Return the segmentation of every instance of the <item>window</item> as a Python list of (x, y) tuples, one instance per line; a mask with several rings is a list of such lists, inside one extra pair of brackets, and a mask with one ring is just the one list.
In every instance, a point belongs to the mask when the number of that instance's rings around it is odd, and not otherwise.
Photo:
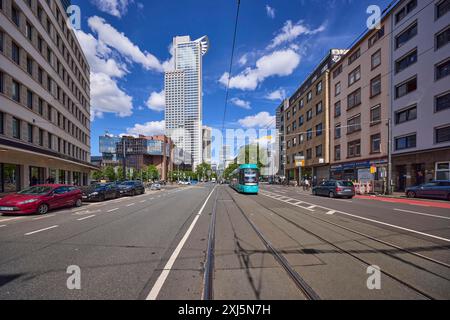
[(381, 94), (381, 75), (378, 76), (371, 80), (371, 98), (376, 96), (380, 94)]
[(33, 109), (33, 100), (34, 96), (32, 91), (31, 90), (27, 90), (27, 107), (31, 109)]
[(12, 83), (12, 99), (17, 102), (20, 103), (20, 84), (17, 82), (13, 80)]
[(318, 146), (317, 145), (315, 149), (316, 153), (316, 158), (319, 158), (323, 156), (323, 146), (321, 145)]
[(341, 82), (338, 82), (335, 86), (335, 96), (336, 96), (340, 95), (341, 91)]
[(304, 122), (304, 116), (303, 115), (299, 117), (299, 127), (303, 126)]
[(19, 65), (20, 65), (20, 50), (19, 46), (15, 43), (13, 41), (12, 46), (11, 57), (14, 62)]
[(384, 26), (382, 26), (370, 39), (369, 37), (368, 44), (369, 48), (370, 48), (379, 40), (384, 36), (385, 32)]
[(409, 40), (416, 36), (418, 31), (417, 24), (417, 22), (416, 22), (411, 26), (406, 29), (406, 30), (396, 37), (395, 41), (396, 47), (397, 50), (399, 48), (406, 44)]
[(26, 36), (31, 42), (32, 38), (32, 27), (27, 21), (26, 26)]
[(435, 98), (435, 111), (437, 112), (448, 109), (450, 108), (450, 92), (447, 93), (436, 97)]
[(335, 160), (337, 161), (341, 160), (341, 147), (342, 146), (339, 145), (335, 146), (334, 155)]
[(304, 134), (300, 134), (299, 137), (299, 143), (302, 144), (306, 141), (305, 140)]
[(336, 125), (335, 128), (335, 139), (340, 139), (341, 137), (341, 125), (340, 123)]
[(28, 142), (32, 144), (33, 142), (33, 125), (29, 124), (28, 125)]
[(2, 112), (0, 112), (0, 134), (4, 134), (4, 113)]
[(308, 91), (307, 98), (307, 102), (310, 102), (312, 99), (312, 91), (310, 91), (309, 93)]
[(320, 102), (316, 105), (316, 115), (318, 115), (322, 113), (323, 111), (323, 104), (324, 103)]
[(450, 26), (443, 31), (442, 31), (436, 35), (436, 50), (437, 50), (443, 47), (449, 43), (450, 41)]
[(395, 95), (396, 93), (396, 99), (400, 98), (407, 95), (412, 92), (416, 91), (417, 89), (417, 77), (414, 77), (414, 78), (407, 81), (406, 82), (396, 86)]
[(307, 149), (306, 156), (307, 160), (311, 160), (312, 158), (312, 149)]
[(41, 116), (43, 115), (43, 101), (40, 97), (39, 99), (38, 106), (38, 111)]
[(4, 73), (0, 71), (0, 93), (4, 93)]
[(349, 119), (347, 123), (348, 128), (347, 129), (348, 134), (351, 134), (355, 132), (361, 131), (361, 114)]
[(348, 64), (350, 65), (354, 62), (360, 57), (361, 53), (360, 47), (359, 49), (358, 47), (357, 51), (350, 56), (349, 56), (348, 60)]
[(381, 134), (371, 135), (371, 152), (372, 154), (376, 153), (380, 153), (381, 151)]
[(402, 58), (401, 58), (395, 62), (395, 72), (398, 73), (404, 70), (410, 66), (416, 63), (418, 58), (417, 53), (417, 48), (415, 49)]
[(445, 60), (447, 61), (442, 62), (435, 67), (436, 71), (436, 80), (439, 80), (450, 75), (450, 59)]
[(348, 143), (348, 150), (347, 155), (348, 153), (348, 158), (352, 158), (361, 156), (361, 142), (360, 140), (356, 140)]
[(323, 89), (323, 85), (321, 80), (316, 86), (316, 93), (317, 95), (321, 94), (321, 93)]
[(15, 118), (13, 118), (12, 124), (12, 128), (13, 138), (17, 139), (21, 139), (21, 121), (19, 119)]
[(42, 148), (44, 145), (44, 131), (41, 129), (39, 129), (39, 144)]
[(447, 125), (447, 126), (435, 129), (436, 144), (437, 143), (441, 143), (450, 142), (450, 125)]
[(417, 106), (411, 106), (413, 107), (409, 107), (406, 109), (402, 110), (395, 113), (395, 122), (397, 125), (417, 119)]
[(381, 65), (381, 49), (379, 50), (371, 56), (371, 66), (372, 70), (376, 68)]
[(349, 87), (361, 79), (361, 69), (359, 65), (358, 67), (351, 72), (350, 73), (348, 77), (348, 85)]
[(53, 142), (52, 144), (53, 137), (51, 133), (48, 133), (48, 148), (51, 149), (53, 148)]
[(4, 34), (1, 30), (0, 32), (0, 52), (3, 52), (4, 50)]
[(375, 125), (381, 123), (381, 105), (374, 106), (376, 107), (371, 108), (371, 115), (370, 113), (371, 121), (371, 125)]
[(416, 134), (398, 138), (395, 139), (395, 147), (397, 151), (408, 149), (415, 148), (417, 143), (417, 138)]
[(437, 19), (441, 18), (443, 16), (448, 12), (449, 12), (450, 8), (450, 0), (444, 0), (442, 1), (436, 5), (436, 15)]
[(348, 109), (351, 109), (361, 104), (361, 88), (359, 88), (348, 96), (347, 101), (348, 99)]
[(300, 102), (299, 107), (299, 109), (302, 109), (304, 106), (304, 101), (303, 98)]
[(14, 6), (12, 6), (11, 12), (11, 16), (12, 20), (16, 26), (20, 27), (20, 13), (19, 9)]
[(338, 66), (333, 72), (333, 79), (334, 79), (340, 75), (342, 73), (343, 69), (342, 64)]
[(341, 101), (339, 101), (335, 103), (335, 108), (334, 113), (335, 117), (337, 117), (341, 116)]
[(445, 181), (446, 181), (450, 180), (450, 162), (444, 162), (440, 163), (437, 163), (436, 166), (436, 180)]
[(29, 73), (32, 77), (33, 73), (33, 61), (31, 57), (27, 57), (27, 69), (28, 75)]
[(396, 24), (403, 20), (410, 12), (416, 8), (417, 4), (417, 0), (412, 0), (398, 12), (395, 16), (395, 22)]
[(323, 132), (323, 127), (322, 123), (321, 123), (317, 125), (316, 128), (316, 136), (322, 136)]
[(307, 132), (307, 141), (308, 141), (312, 140), (313, 136), (313, 134), (312, 129), (308, 129)]
[(313, 112), (311, 108), (310, 110), (307, 111), (307, 121), (310, 121), (311, 120), (313, 116)]

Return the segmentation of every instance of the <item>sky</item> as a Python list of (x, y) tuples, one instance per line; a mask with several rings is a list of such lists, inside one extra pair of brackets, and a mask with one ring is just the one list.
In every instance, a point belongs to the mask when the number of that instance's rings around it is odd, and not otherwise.
[[(171, 45), (174, 36), (190, 35), (193, 40), (206, 35), (210, 38), (210, 50), (203, 59), (203, 125), (220, 129), (222, 124), (236, 12), (237, 0), (72, 0), (73, 4), (81, 7), (81, 29), (75, 31), (91, 67), (91, 132), (92, 156), (99, 155), (99, 135), (110, 134), (138, 134), (151, 135), (164, 133), (164, 71), (173, 69)], [(230, 83), (230, 90), (226, 121), (226, 128), (265, 128), (274, 124), (275, 111), (284, 97), (290, 97), (331, 48), (347, 49), (365, 29), (368, 17), (367, 8), (374, 3), (384, 9), (392, 0), (242, 0), (236, 43), (235, 56)]]

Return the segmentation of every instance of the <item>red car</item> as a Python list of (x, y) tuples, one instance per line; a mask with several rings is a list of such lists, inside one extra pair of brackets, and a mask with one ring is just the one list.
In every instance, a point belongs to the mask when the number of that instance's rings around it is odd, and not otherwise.
[(74, 206), (79, 207), (82, 205), (82, 191), (76, 187), (64, 185), (38, 185), (26, 189), (15, 194), (8, 195), (1, 199), (0, 200), (0, 213), (5, 214), (46, 214), (50, 210), (58, 208)]

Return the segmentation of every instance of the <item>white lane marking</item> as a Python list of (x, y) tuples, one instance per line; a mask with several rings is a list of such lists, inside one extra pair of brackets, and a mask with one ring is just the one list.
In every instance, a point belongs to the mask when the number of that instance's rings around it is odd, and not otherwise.
[(101, 212), (101, 210), (96, 210), (92, 211), (88, 210), (86, 211), (84, 211), (73, 214), (74, 215), (82, 216), (83, 215), (92, 214)]
[(60, 227), (57, 225), (43, 229), (38, 230), (36, 231), (30, 232), (25, 234), (25, 236), (29, 236), (35, 234), (46, 231)]
[(331, 211), (329, 211), (325, 214), (329, 215), (333, 215), (337, 212), (333, 210)]
[(2, 228), (6, 227), (6, 225), (0, 225), (0, 228)]
[(148, 200), (143, 200), (141, 201), (140, 202), (140, 203), (144, 203)]
[(115, 209), (108, 210), (107, 213), (109, 213), (119, 210), (119, 208), (113, 208)]
[(314, 209), (318, 206), (312, 205), (311, 206), (306, 209)]
[(0, 220), (0, 224), (2, 222), (6, 222), (18, 220), (24, 219), (24, 217), (20, 217), (16, 218), (12, 218), (4, 219)]
[(78, 221), (83, 221), (89, 219), (90, 219), (96, 216), (97, 215), (93, 215), (85, 217), (78, 219), (76, 220)]
[[(446, 242), (450, 242), (450, 239), (445, 238), (426, 233), (411, 229), (406, 228), (391, 224), (359, 216), (351, 214), (341, 211), (336, 211), (336, 213), (351, 217), (381, 225), (386, 226), (408, 232), (413, 233), (431, 238), (444, 241)], [(323, 206), (317, 206), (325, 210), (332, 211), (334, 210)], [(314, 205), (315, 204), (309, 203), (306, 204)]]
[(301, 201), (296, 203), (293, 205), (297, 206), (301, 204), (303, 204), (303, 201), (302, 203)]
[(394, 209), (394, 211), (402, 212), (407, 213), (419, 215), (431, 217), (443, 219), (450, 220), (450, 217), (441, 216), (439, 215), (435, 215), (423, 213), (412, 211), (400, 209)]
[(146, 299), (147, 300), (156, 300), (170, 272), (177, 258), (189, 237), (193, 230), (198, 220), (202, 214), (209, 200), (214, 192), (216, 188), (215, 186), (209, 195), (198, 213), (195, 217), (192, 223), (184, 236), (172, 254), (170, 258), (164, 268), (161, 274), (158, 278), (155, 284)]
[(41, 220), (56, 216), (56, 214), (51, 214), (53, 215), (47, 215), (42, 217), (34, 218), (33, 219), (34, 221)]
[(135, 203), (130, 203), (132, 204), (129, 204), (125, 207), (130, 207), (135, 205)]

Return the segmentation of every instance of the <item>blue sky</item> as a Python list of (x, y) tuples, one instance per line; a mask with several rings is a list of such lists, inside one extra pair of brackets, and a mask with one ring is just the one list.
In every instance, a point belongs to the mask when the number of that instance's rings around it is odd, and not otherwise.
[[(81, 7), (81, 29), (77, 33), (91, 66), (92, 144), (92, 155), (98, 155), (98, 137), (106, 132), (113, 134), (154, 134), (162, 132), (164, 118), (163, 83), (164, 71), (171, 66), (170, 44), (175, 35), (189, 35), (195, 39), (207, 34), (212, 45), (209, 52), (204, 58), (203, 74), (204, 86), (204, 125), (221, 128), (225, 96), (225, 82), (229, 65), (236, 7), (236, 0), (176, 0), (154, 1), (124, 0), (85, 0), (71, 2)], [(256, 128), (270, 124), (283, 95), (289, 97), (331, 48), (347, 48), (364, 30), (368, 16), (366, 10), (369, 5), (376, 4), (383, 9), (391, 2), (387, 0), (271, 0), (242, 0), (236, 50), (231, 83), (230, 99), (227, 118), (227, 127)]]

